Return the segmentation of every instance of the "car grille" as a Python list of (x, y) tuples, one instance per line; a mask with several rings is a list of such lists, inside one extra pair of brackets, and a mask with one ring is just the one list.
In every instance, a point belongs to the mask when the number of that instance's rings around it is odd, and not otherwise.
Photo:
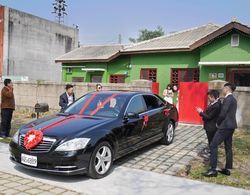
[[(48, 137), (43, 137), (43, 141), (34, 148), (32, 150), (28, 150), (31, 152), (38, 153), (42, 153), (49, 152), (56, 140), (57, 139), (53, 139)], [(26, 150), (25, 146), (24, 145), (24, 139), (25, 135), (20, 135), (19, 140), (19, 145)]]

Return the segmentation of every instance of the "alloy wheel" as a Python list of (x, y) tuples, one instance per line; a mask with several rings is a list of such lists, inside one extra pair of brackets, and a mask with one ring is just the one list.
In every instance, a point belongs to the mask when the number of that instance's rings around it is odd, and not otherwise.
[(168, 125), (168, 129), (166, 133), (166, 137), (168, 142), (171, 142), (174, 136), (174, 127), (172, 123), (169, 123)]
[(97, 173), (102, 175), (106, 173), (109, 169), (111, 165), (112, 157), (112, 153), (109, 147), (105, 146), (103, 146), (97, 151), (95, 159), (95, 169)]

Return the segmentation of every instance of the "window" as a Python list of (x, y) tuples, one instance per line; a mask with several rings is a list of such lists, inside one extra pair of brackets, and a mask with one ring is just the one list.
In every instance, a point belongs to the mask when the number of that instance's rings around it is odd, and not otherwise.
[(140, 75), (140, 79), (144, 79), (149, 80), (153, 82), (156, 82), (157, 80), (157, 69), (141, 69)]
[(134, 113), (139, 114), (146, 111), (146, 108), (144, 100), (143, 100), (141, 95), (133, 97), (129, 104), (127, 108), (127, 113), (131, 112)]
[(71, 67), (67, 67), (66, 70), (66, 71), (67, 74), (71, 74), (72, 72), (72, 68)]
[(91, 82), (94, 83), (101, 83), (102, 81), (102, 75), (98, 75), (97, 73), (97, 75), (91, 74)]
[(179, 83), (182, 82), (198, 82), (199, 80), (199, 69), (193, 68), (195, 69), (172, 69), (171, 76), (171, 84), (174, 85), (179, 86)]
[(160, 99), (154, 96), (150, 95), (143, 95), (143, 97), (144, 99), (148, 110), (156, 109), (162, 107), (164, 104)]
[(232, 34), (231, 39), (231, 45), (232, 47), (236, 47), (239, 46), (239, 34)]
[(125, 83), (125, 75), (110, 75), (110, 83)]
[(84, 82), (84, 77), (72, 77), (72, 82)]
[(92, 94), (88, 94), (79, 99), (68, 107), (64, 112), (66, 113), (73, 114), (90, 115), (94, 116), (109, 117), (118, 117), (118, 116), (123, 108), (125, 103), (126, 102), (128, 97), (126, 95), (122, 94), (116, 96), (110, 99), (109, 99), (114, 93), (99, 93), (94, 96), (93, 92)]
[(250, 87), (250, 68), (230, 68), (226, 71), (228, 71), (227, 78), (228, 81), (233, 83), (237, 86), (239, 86)]

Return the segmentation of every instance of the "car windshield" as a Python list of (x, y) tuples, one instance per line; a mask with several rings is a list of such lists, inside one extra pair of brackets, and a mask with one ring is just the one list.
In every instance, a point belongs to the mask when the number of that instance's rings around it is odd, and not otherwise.
[(110, 117), (118, 117), (126, 101), (127, 96), (123, 93), (121, 92), (117, 92), (119, 93), (94, 93), (88, 94), (84, 96), (78, 100), (66, 109), (63, 113), (68, 114), (76, 114), (93, 116)]

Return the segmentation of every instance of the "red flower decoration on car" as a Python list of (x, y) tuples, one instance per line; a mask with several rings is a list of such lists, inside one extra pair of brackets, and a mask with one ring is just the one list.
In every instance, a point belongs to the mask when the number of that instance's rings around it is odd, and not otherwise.
[(167, 115), (169, 114), (170, 110), (171, 109), (164, 109), (164, 115), (168, 116)]
[(33, 130), (28, 131), (25, 136), (24, 139), (24, 145), (27, 150), (30, 150), (36, 147), (43, 139), (43, 135), (42, 131), (38, 130), (31, 129)]
[(144, 117), (144, 121), (143, 125), (146, 126), (147, 126), (149, 120), (149, 116), (145, 115)]

